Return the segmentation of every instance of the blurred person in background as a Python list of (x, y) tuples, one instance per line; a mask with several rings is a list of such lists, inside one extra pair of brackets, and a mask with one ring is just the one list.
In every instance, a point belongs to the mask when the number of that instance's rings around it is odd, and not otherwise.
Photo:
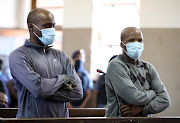
[(2, 69), (3, 64), (3, 60), (1, 58), (0, 60), (0, 82), (1, 90), (0, 91), (4, 93), (8, 98), (8, 100), (9, 100), (7, 105), (9, 106), (10, 104), (10, 100), (11, 102), (9, 92), (7, 86), (6, 86), (9, 81), (6, 75), (5, 73), (4, 75), (4, 71)]
[(7, 95), (8, 99), (8, 107), (11, 108), (15, 108), (19, 107), (17, 105), (17, 92), (15, 87), (15, 83), (11, 75), (9, 67), (6, 67), (4, 71), (2, 69), (3, 61), (4, 60), (0, 59), (0, 79), (2, 83), (5, 87), (4, 86), (5, 90), (5, 94)]
[(78, 75), (82, 81), (83, 93), (83, 99), (74, 101), (72, 101), (68, 103), (67, 104), (69, 108), (83, 108), (87, 107), (88, 101), (90, 100), (92, 92), (93, 86), (93, 82), (91, 78), (89, 73), (85, 70), (83, 66), (85, 61), (85, 51), (82, 49), (78, 50), (77, 50), (73, 52), (72, 57), (72, 58), (74, 62), (74, 66), (76, 71)]
[[(96, 84), (96, 93), (97, 97), (96, 98), (97, 108), (106, 108), (107, 102), (106, 92), (105, 87), (105, 74), (103, 74), (99, 76), (97, 81)], [(109, 62), (117, 56), (119, 55), (114, 55), (110, 58)]]
[(8, 108), (7, 102), (8, 104), (8, 98), (5, 93), (1, 92), (0, 93), (0, 108)]

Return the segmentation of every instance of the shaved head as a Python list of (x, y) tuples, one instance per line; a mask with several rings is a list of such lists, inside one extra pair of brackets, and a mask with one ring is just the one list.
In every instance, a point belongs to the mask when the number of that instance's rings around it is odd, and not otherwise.
[(45, 9), (40, 8), (36, 8), (36, 9), (31, 10), (28, 15), (27, 20), (27, 24), (30, 35), (30, 41), (34, 44), (42, 46), (44, 46), (44, 45), (39, 39), (39, 37), (42, 37), (42, 33), (41, 30), (43, 29), (50, 28), (54, 28), (55, 24), (55, 20), (53, 14), (49, 11)]
[(46, 17), (48, 16), (46, 15), (53, 17), (53, 14), (47, 10), (39, 8), (35, 8), (37, 9), (33, 9), (33, 10), (29, 12), (27, 19), (27, 24), (34, 23), (35, 24)]
[(128, 27), (124, 29), (123, 29), (121, 33), (121, 41), (123, 41), (129, 37), (133, 35), (137, 35), (138, 34), (142, 36), (142, 33), (138, 28), (134, 27)]
[(5, 105), (8, 103), (8, 97), (2, 92), (0, 92), (0, 104)]
[[(128, 59), (130, 63), (134, 64), (135, 65), (137, 64), (137, 56), (133, 54), (134, 55), (130, 54), (126, 54), (129, 52), (128, 51), (132, 53), (132, 52), (134, 53), (137, 53), (136, 49), (137, 47), (139, 51), (140, 44), (143, 45), (143, 37), (142, 33), (138, 28), (134, 27), (128, 27), (124, 29), (123, 29), (121, 33), (121, 41), (120, 46), (121, 46), (123, 51), (122, 55)], [(131, 46), (135, 43), (136, 44), (138, 44), (138, 46), (135, 46), (135, 52), (133, 48), (133, 51), (130, 50), (132, 49), (128, 50), (128, 48), (129, 44), (128, 46), (129, 43), (131, 48)], [(134, 42), (139, 42), (137, 43)], [(134, 46), (132, 47), (134, 48)], [(135, 58), (134, 56), (135, 56), (136, 56)]]

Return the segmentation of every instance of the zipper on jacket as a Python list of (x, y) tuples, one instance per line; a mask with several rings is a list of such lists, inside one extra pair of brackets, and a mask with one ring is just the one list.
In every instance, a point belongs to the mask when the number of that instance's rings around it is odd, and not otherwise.
[(48, 60), (46, 54), (46, 50), (47, 49), (43, 48), (43, 52), (47, 62), (48, 66), (48, 67), (50, 70), (49, 69), (50, 73), (50, 77), (51, 79), (53, 75), (52, 74), (52, 73), (49, 61)]

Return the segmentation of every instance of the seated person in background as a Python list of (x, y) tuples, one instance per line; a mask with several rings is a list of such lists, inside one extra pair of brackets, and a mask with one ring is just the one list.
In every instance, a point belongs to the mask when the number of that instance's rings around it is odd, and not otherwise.
[[(166, 89), (153, 65), (147, 62), (140, 60), (139, 58), (144, 48), (143, 37), (142, 32), (138, 29), (134, 27), (127, 27), (122, 31), (121, 36), (121, 46), (123, 51), (122, 55), (120, 55), (113, 59), (109, 64), (106, 73), (109, 79), (105, 78), (106, 86), (107, 102), (106, 117), (114, 117), (121, 116), (125, 117), (130, 116), (136, 117), (137, 116), (152, 116), (150, 115), (161, 112), (170, 106), (170, 98)], [(111, 81), (120, 103), (118, 104), (110, 82)], [(119, 111), (118, 105), (120, 105), (120, 114), (118, 113)]]
[(7, 105), (8, 101), (8, 97), (2, 92), (0, 92), (0, 108), (7, 108), (8, 106)]
[(75, 65), (74, 66), (76, 71), (78, 75), (82, 81), (83, 93), (84, 97), (83, 95), (83, 99), (74, 101), (72, 101), (68, 103), (67, 104), (69, 108), (84, 108), (88, 105), (87, 104), (91, 97), (91, 92), (92, 94), (91, 90), (93, 89), (93, 82), (91, 78), (90, 77), (89, 73), (85, 70), (84, 71), (83, 65), (85, 61), (85, 51), (83, 49), (75, 51), (72, 55), (72, 58), (75, 63)]
[(10, 98), (8, 89), (6, 85), (7, 85), (8, 81), (8, 79), (4, 73), (3, 69), (2, 71), (3, 60), (1, 58), (0, 61), (0, 87), (1, 87), (0, 91), (4, 93), (8, 98), (8, 107), (10, 104)]
[(5, 95), (7, 90), (5, 84), (0, 80), (0, 92), (3, 92)]
[(9, 67), (8, 67), (4, 70), (3, 75), (5, 79), (6, 87), (8, 92), (7, 96), (8, 94), (8, 101), (9, 99), (8, 104), (9, 108), (17, 108), (18, 107), (17, 104), (17, 92), (15, 86), (15, 82), (12, 77), (10, 71)]
[(97, 106), (95, 107), (100, 108), (105, 108), (105, 107), (107, 103), (106, 93), (105, 88), (105, 75), (103, 74), (99, 76), (97, 81), (96, 84), (96, 93), (97, 97), (96, 98), (97, 102), (96, 100)]
[[(105, 87), (105, 75), (103, 74), (99, 76), (97, 81), (96, 84), (96, 90), (97, 96), (96, 101), (97, 99), (96, 103), (97, 101), (97, 108), (106, 108), (107, 102), (106, 92)], [(117, 56), (119, 55), (114, 55), (110, 58), (109, 62)]]
[(9, 59), (9, 63), (11, 74), (14, 80), (15, 80), (18, 97), (18, 111), (16, 117), (19, 118), (44, 118), (65, 117), (69, 117), (69, 112), (67, 107), (66, 102), (83, 98), (83, 92), (80, 78), (78, 76), (70, 60), (64, 52), (54, 49), (51, 44), (54, 42), (56, 33), (55, 32), (55, 20), (54, 15), (49, 11), (41, 8), (37, 8), (30, 11), (27, 18), (27, 23), (30, 35), (30, 39), (26, 40), (24, 45), (16, 49), (10, 54)]
[(12, 79), (11, 80), (10, 79), (6, 85), (8, 89), (9, 93), (10, 100), (9, 104), (9, 108), (17, 108), (18, 106), (17, 102), (18, 104), (17, 99), (18, 101), (17, 91), (15, 87), (15, 81), (16, 80)]

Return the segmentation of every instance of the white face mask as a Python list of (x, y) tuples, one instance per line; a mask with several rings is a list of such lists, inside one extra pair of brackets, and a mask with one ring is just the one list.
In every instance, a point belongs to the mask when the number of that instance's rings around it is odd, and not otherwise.
[(43, 37), (38, 37), (36, 33), (34, 32), (33, 32), (36, 36), (36, 38), (37, 36), (39, 40), (45, 45), (49, 45), (53, 43), (55, 39), (56, 34), (55, 33), (55, 29), (54, 28), (50, 28), (42, 29), (40, 30), (36, 25), (32, 23), (40, 32), (41, 30), (42, 36)]
[(126, 47), (127, 51), (126, 51), (123, 49), (130, 58), (134, 59), (138, 59), (141, 55), (144, 49), (144, 44), (139, 42), (134, 42), (126, 44), (126, 45), (122, 42)]

